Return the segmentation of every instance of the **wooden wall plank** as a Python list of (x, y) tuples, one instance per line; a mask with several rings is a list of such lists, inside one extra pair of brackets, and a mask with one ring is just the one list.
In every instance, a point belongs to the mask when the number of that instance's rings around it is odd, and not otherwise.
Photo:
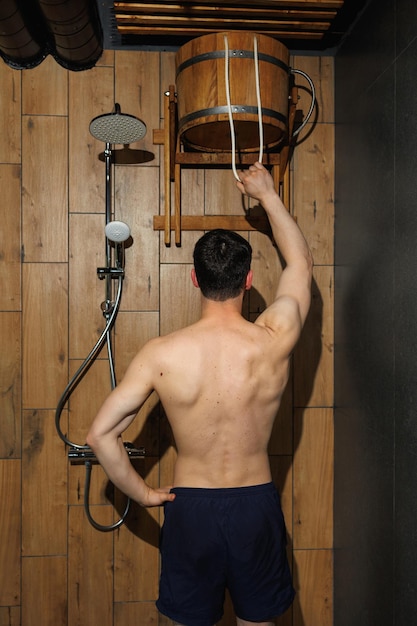
[[(204, 215), (204, 203), (205, 169), (193, 169), (181, 168), (181, 213), (183, 216), (188, 215)], [(203, 233), (198, 231), (182, 231), (181, 236), (181, 246), (174, 245), (174, 237), (173, 235), (172, 243), (169, 247), (164, 244), (164, 233), (162, 232), (160, 238), (161, 245), (160, 250), (160, 257), (161, 263), (188, 263), (192, 262), (192, 257), (195, 244)], [(165, 202), (163, 192), (163, 161), (162, 159), (160, 180), (161, 188), (161, 205), (162, 211), (165, 211)], [(172, 205), (172, 215), (174, 215), (174, 199)]]
[(146, 311), (157, 310), (159, 306), (159, 274), (158, 270), (159, 254), (159, 246), (158, 235), (153, 230), (152, 218), (158, 203), (159, 170), (154, 167), (118, 167), (115, 173), (115, 218), (129, 224), (131, 230), (132, 246), (127, 241), (126, 252), (126, 268), (123, 291), (122, 310), (137, 310)]
[[(89, 505), (109, 505), (109, 494), (109, 482), (107, 477), (102, 469), (95, 461), (92, 465), (92, 469), (90, 477), (89, 495), (88, 499)], [(84, 499), (86, 479), (86, 468), (84, 463), (70, 463), (69, 470), (69, 486), (68, 503), (71, 505), (77, 505), (84, 506)]]
[[(113, 602), (112, 568), (113, 552), (113, 534), (100, 532), (94, 529), (85, 518), (84, 508), (80, 506), (69, 506), (68, 567), (68, 626), (81, 626), (85, 624), (99, 624), (103, 626), (112, 626)], [(111, 506), (93, 506), (91, 512), (94, 518), (101, 524), (112, 524), (113, 510)]]
[(0, 87), (2, 96), (0, 100), (0, 163), (15, 163), (19, 164), (21, 161), (21, 74), (8, 66), (4, 63), (0, 63)]
[(94, 138), (89, 131), (90, 121), (100, 115), (114, 111), (114, 68), (110, 66), (98, 66), (86, 72), (69, 72), (69, 79), (69, 206), (71, 212), (105, 212), (105, 202), (106, 174), (103, 158), (105, 143)]
[(21, 609), (19, 605), (15, 607), (0, 607), (0, 626), (21, 626)]
[(309, 243), (316, 265), (332, 265), (334, 253), (333, 245), (334, 209), (334, 124), (318, 124), (310, 135), (305, 138), (295, 150), (293, 160), (294, 175), (293, 191), (294, 214), (300, 227)]
[[(249, 200), (244, 198), (241, 193), (236, 187), (236, 182), (231, 168), (219, 169), (207, 168), (206, 173), (205, 196), (205, 215), (244, 215), (244, 207), (248, 208)], [(258, 157), (254, 157), (254, 162), (257, 158)]]
[(68, 130), (66, 117), (42, 116), (29, 116), (24, 118), (22, 128), (22, 183), (24, 190), (22, 201), (23, 218), (22, 222), (24, 255), (27, 262), (66, 262), (68, 253), (68, 182), (67, 178), (68, 164)]
[(252, 257), (253, 285), (249, 295), (249, 307), (252, 318), (255, 318), (267, 308), (274, 300), (279, 280), (282, 273), (282, 268), (276, 248), (272, 244), (270, 238), (265, 234), (257, 232), (250, 232), (249, 241), (252, 247)]
[(121, 105), (121, 111), (136, 116), (146, 124), (147, 132), (145, 136), (140, 142), (137, 142), (132, 146), (155, 154), (152, 165), (158, 165), (159, 152), (155, 150), (153, 144), (152, 129), (159, 128), (160, 111), (158, 105), (160, 100), (159, 93), (159, 86), (160, 52), (150, 52), (122, 50), (116, 55), (115, 66), (115, 93), (116, 101)]
[(2, 204), (4, 208), (2, 215), (3, 224), (0, 230), (0, 257), (3, 261), (0, 265), (0, 282), (2, 293), (2, 301), (0, 306), (2, 310), (21, 310), (21, 274), (20, 270), (21, 254), (21, 202), (20, 198), (21, 186), (21, 169), (19, 165), (1, 164), (0, 169), (0, 187), (2, 195)]
[(132, 602), (126, 603), (120, 602), (116, 602), (114, 606), (114, 626), (124, 626), (132, 624), (137, 624), (141, 626), (156, 626), (159, 624), (158, 617), (158, 612), (155, 606), (154, 602)]
[(41, 64), (34, 68), (22, 71), (22, 111), (23, 115), (56, 115), (65, 116), (68, 112), (68, 74), (63, 71), (52, 56), (48, 56)]
[(67, 301), (68, 287), (66, 268), (65, 264), (25, 263), (23, 267), (23, 404), (24, 408), (50, 408), (55, 407), (68, 379), (68, 337), (67, 333), (68, 323)]
[(22, 623), (26, 626), (63, 626), (67, 626), (67, 561), (66, 556), (39, 557), (25, 557), (22, 561)]
[(288, 455), (276, 455), (270, 457), (271, 472), (273, 481), (279, 492), (281, 500), (281, 505), (283, 512), (289, 540), (291, 541), (293, 532), (292, 530), (293, 524), (293, 498), (292, 493), (293, 489), (292, 456)]
[(21, 453), (21, 312), (0, 312), (0, 344), (2, 348), (2, 357), (0, 361), (0, 411), (2, 422), (2, 427), (0, 441), (0, 458), (19, 458)]
[(8, 505), (0, 507), (0, 535), (3, 539), (0, 543), (0, 605), (13, 607), (20, 604), (21, 594), (20, 590), (21, 578), (20, 546), (21, 540), (21, 460), (14, 459), (0, 460), (0, 491), (3, 501)]
[(162, 265), (160, 270), (161, 274), (161, 297), (160, 320), (160, 334), (166, 334), (194, 322), (199, 318), (201, 306), (200, 305), (200, 292), (192, 285), (190, 274), (193, 265), (183, 264), (185, 265)]
[(293, 405), (293, 397), (292, 374), (283, 395), (281, 402), (272, 430), (268, 450), (270, 455), (292, 455), (293, 449), (293, 413), (292, 409)]
[[(159, 512), (158, 508), (145, 509), (132, 502), (126, 523), (115, 538), (114, 586), (115, 602), (130, 602), (156, 600), (158, 593), (159, 571)], [(151, 486), (158, 486), (159, 468), (153, 464), (151, 458), (140, 463), (141, 474)]]
[[(159, 334), (159, 316), (157, 312), (127, 312), (121, 311), (117, 317), (116, 328), (115, 354), (117, 381), (121, 380), (129, 364), (136, 354), (146, 342)], [(146, 456), (158, 456), (160, 448), (159, 434), (160, 409), (158, 396), (154, 393), (144, 404), (134, 421), (124, 434), (124, 440), (145, 447)]]
[(70, 358), (83, 359), (88, 355), (100, 336), (105, 326), (105, 320), (101, 308), (101, 304), (106, 298), (106, 290), (105, 281), (99, 280), (97, 273), (97, 268), (106, 266), (105, 251), (105, 219), (103, 215), (81, 213), (70, 215), (70, 226), (69, 293), (69, 308), (70, 340), (69, 344)]
[(331, 408), (297, 409), (294, 418), (294, 459), (293, 463), (294, 481), (294, 521), (293, 540), (295, 549), (310, 549), (332, 548), (333, 542), (333, 412)]
[[(313, 269), (312, 302), (308, 317), (299, 342), (294, 353), (294, 404), (299, 407), (308, 406), (333, 406), (334, 356), (334, 273), (333, 266), (318, 266)], [(304, 358), (307, 353), (308, 359)]]
[(333, 626), (333, 558), (331, 550), (294, 550), (294, 567), (295, 585), (297, 592), (294, 608), (294, 626)]
[[(295, 69), (300, 69), (308, 75), (314, 83), (317, 106), (310, 120), (310, 126), (306, 128), (306, 132), (311, 129), (311, 124), (313, 121), (317, 123), (334, 123), (334, 57), (328, 56), (305, 56), (301, 57), (295, 56), (291, 56), (291, 67)], [(303, 118), (304, 120), (310, 107), (311, 101), (310, 93), (311, 89), (307, 80), (299, 75), (295, 75), (295, 82), (298, 87), (299, 100), (296, 108), (303, 112)], [(302, 131), (303, 135), (306, 133)]]
[(23, 435), (22, 474), (24, 478), (22, 485), (22, 552), (24, 556), (65, 554), (67, 549), (67, 460), (65, 447), (57, 435), (55, 429), (53, 411), (35, 411), (23, 411)]
[[(72, 442), (84, 446), (87, 433), (92, 422), (101, 405), (111, 390), (110, 371), (107, 359), (107, 349), (105, 346), (99, 359), (95, 360), (87, 370), (84, 376), (76, 387), (71, 395), (67, 404), (69, 407), (69, 421), (68, 432), (69, 438)], [(81, 360), (74, 360), (70, 362), (70, 376), (73, 376), (83, 363)]]

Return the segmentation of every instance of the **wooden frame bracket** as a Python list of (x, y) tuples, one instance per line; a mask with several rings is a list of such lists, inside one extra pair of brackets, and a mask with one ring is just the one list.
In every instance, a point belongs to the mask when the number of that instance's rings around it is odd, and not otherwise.
[[(269, 224), (266, 216), (221, 215), (203, 216), (181, 216), (181, 167), (220, 167), (231, 164), (231, 154), (223, 152), (188, 152), (181, 143), (177, 128), (177, 104), (175, 86), (171, 84), (165, 93), (164, 110), (164, 116), (165, 124), (163, 129), (153, 129), (153, 144), (158, 145), (164, 145), (164, 189), (165, 203), (163, 215), (153, 216), (153, 230), (164, 230), (164, 242), (166, 246), (171, 246), (171, 232), (174, 231), (176, 247), (181, 245), (181, 231), (186, 230), (210, 230), (216, 228), (224, 228), (238, 231), (251, 230), (258, 230), (264, 232), (269, 232)], [(289, 139), (292, 135), (298, 96), (297, 88), (293, 85), (290, 94), (288, 137), (280, 147), (280, 151), (264, 153), (264, 164), (272, 167), (271, 171), (277, 189), (281, 190), (284, 203), (289, 209), (290, 205), (290, 190), (289, 163), (291, 152), (291, 143)], [(236, 165), (245, 167), (254, 162), (254, 153), (241, 153), (236, 159)], [(171, 188), (174, 183), (174, 218), (172, 221), (171, 194)]]

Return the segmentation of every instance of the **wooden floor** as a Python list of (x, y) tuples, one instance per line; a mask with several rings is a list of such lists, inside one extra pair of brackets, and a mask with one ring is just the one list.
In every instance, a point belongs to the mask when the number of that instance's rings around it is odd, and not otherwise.
[[(201, 232), (182, 232), (182, 247), (165, 247), (162, 233), (153, 229), (153, 217), (164, 212), (164, 148), (153, 144), (153, 129), (164, 128), (164, 91), (176, 80), (173, 52), (106, 51), (95, 69), (70, 73), (49, 57), (36, 69), (19, 71), (0, 63), (0, 185), (3, 223), (0, 232), (0, 348), (0, 478), (2, 501), (0, 525), (0, 626), (166, 625), (170, 622), (156, 612), (159, 566), (158, 543), (161, 511), (133, 507), (125, 525), (115, 533), (100, 533), (88, 523), (83, 506), (85, 467), (69, 463), (65, 447), (56, 433), (54, 419), (56, 404), (67, 382), (96, 342), (104, 323), (100, 305), (104, 298), (104, 284), (97, 279), (96, 268), (104, 265), (105, 166), (101, 156), (105, 147), (88, 133), (90, 120), (120, 104), (123, 111), (144, 119), (148, 129), (145, 139), (130, 148), (149, 152), (151, 161), (113, 168), (114, 217), (130, 224), (133, 239), (126, 251), (126, 274), (123, 299), (115, 333), (115, 357), (119, 379), (136, 350), (148, 339), (194, 321), (199, 315), (198, 294), (189, 281), (192, 248)], [(330, 626), (332, 622), (333, 368), (333, 188), (334, 166), (333, 61), (326, 57), (298, 57), (291, 60), (292, 66), (308, 72), (316, 84), (318, 100), (316, 125), (309, 123), (291, 161), (291, 210), (309, 240), (315, 259), (313, 303), (303, 336), (295, 352), (291, 379), (269, 448), (274, 478), (281, 491), (297, 597), (292, 609), (278, 621), (281, 626)], [(230, 170), (184, 169), (182, 173), (182, 210), (185, 215), (242, 214), (241, 198)], [(175, 455), (171, 434), (156, 397), (149, 398), (126, 438), (146, 447), (146, 459), (137, 462), (139, 471), (154, 485), (170, 483)], [(62, 427), (72, 440), (83, 444), (88, 426), (111, 386), (104, 351), (75, 391), (62, 416)], [(278, 257), (267, 235), (254, 231), (246, 233), (254, 249), (254, 288), (245, 307), (252, 320), (271, 300), (278, 274)], [(107, 524), (117, 519), (126, 502), (119, 493), (115, 497), (101, 469), (94, 466), (90, 497), (93, 518)], [(230, 626), (235, 622), (229, 603), (220, 626)], [(301, 88), (299, 106), (305, 113), (309, 106), (308, 94)]]

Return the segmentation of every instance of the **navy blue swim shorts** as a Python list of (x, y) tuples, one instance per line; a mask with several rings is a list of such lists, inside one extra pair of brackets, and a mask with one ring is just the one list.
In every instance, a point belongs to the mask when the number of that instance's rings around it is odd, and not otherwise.
[(162, 563), (159, 598), (156, 604), (161, 613), (185, 626), (212, 626), (222, 618), (226, 587), (230, 594), (236, 615), (242, 619), (257, 622), (270, 620), (286, 611), (293, 601), (294, 593), (286, 552), (286, 531), (278, 494), (273, 482), (249, 487), (216, 489), (174, 488), (175, 500), (165, 504), (165, 518), (161, 534), (161, 559)]

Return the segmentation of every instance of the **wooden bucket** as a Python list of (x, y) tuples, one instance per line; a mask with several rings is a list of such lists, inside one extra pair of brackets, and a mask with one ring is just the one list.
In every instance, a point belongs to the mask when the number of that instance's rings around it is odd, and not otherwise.
[[(237, 151), (254, 151), (260, 148), (257, 84), (260, 92), (263, 132), (263, 146), (268, 147), (276, 145), (284, 138), (288, 124), (289, 88), (289, 51), (282, 43), (270, 37), (249, 32), (231, 32), (210, 34), (191, 40), (179, 49), (176, 55), (176, 81), (178, 116), (178, 130), (182, 142), (194, 149), (206, 151), (225, 152), (231, 151), (231, 139), (226, 86), (226, 44), (229, 52), (229, 87)], [(257, 50), (259, 77), (257, 82), (254, 50), (255, 36), (257, 40)]]

